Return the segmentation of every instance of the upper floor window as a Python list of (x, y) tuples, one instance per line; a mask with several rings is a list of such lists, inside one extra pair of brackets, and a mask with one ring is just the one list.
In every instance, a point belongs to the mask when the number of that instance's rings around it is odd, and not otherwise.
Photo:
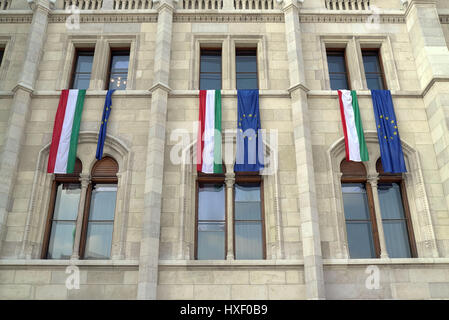
[[(79, 254), (81, 258), (90, 259), (108, 259), (111, 255), (112, 239), (115, 211), (117, 188), (117, 179), (118, 165), (116, 161), (109, 157), (105, 157), (96, 162), (92, 169), (89, 184), (85, 193), (81, 187), (80, 176), (82, 169), (81, 161), (76, 159), (74, 174), (56, 174), (53, 184), (42, 253), (42, 258), (55, 259), (69, 259), (73, 252), (76, 238), (79, 239)], [(85, 206), (80, 208), (81, 197), (85, 202)], [(76, 227), (79, 220), (82, 226), (79, 231)]]
[(362, 49), (362, 54), (365, 73), (368, 89), (373, 90), (384, 90), (386, 87), (385, 82), (385, 78), (382, 66), (380, 55), (378, 49)]
[(111, 50), (110, 66), (108, 79), (109, 79), (108, 85), (109, 83), (108, 89), (126, 90), (126, 87), (128, 79), (128, 72), (130, 52), (129, 48), (125, 49), (117, 49), (115, 48)]
[(258, 89), (257, 59), (257, 52), (256, 48), (249, 49), (247, 48), (244, 49), (238, 48), (236, 50), (236, 89)]
[(221, 90), (222, 70), (222, 52), (221, 48), (217, 49), (202, 48), (200, 55), (200, 90)]
[(71, 83), (71, 89), (88, 89), (90, 81), (94, 55), (94, 49), (92, 48), (82, 49), (84, 48), (76, 48), (75, 59)]
[(349, 89), (349, 76), (348, 76), (346, 60), (345, 49), (341, 49), (327, 49), (327, 57), (329, 74), (331, 90)]
[(4, 48), (0, 48), (0, 67), (2, 64), (4, 53), (5, 48), (4, 50)]

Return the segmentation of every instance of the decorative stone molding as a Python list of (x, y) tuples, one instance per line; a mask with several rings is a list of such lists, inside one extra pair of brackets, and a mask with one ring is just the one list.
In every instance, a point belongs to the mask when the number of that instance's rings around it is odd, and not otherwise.
[(328, 10), (370, 10), (370, 0), (345, 0), (347, 1), (339, 0), (326, 0), (325, 5)]
[[(145, 23), (152, 22), (156, 23), (158, 19), (157, 13), (153, 11), (148, 13), (137, 13), (133, 14), (129, 13), (123, 14), (94, 14), (81, 14), (79, 22), (82, 23)], [(67, 18), (70, 14), (61, 14), (52, 14), (49, 18), (49, 23), (66, 23)], [(3, 22), (1, 16), (0, 18), (0, 22)], [(22, 23), (19, 21), (15, 23)], [(30, 23), (32, 18), (30, 17)], [(9, 21), (4, 23), (10, 23)]]
[[(30, 24), (32, 20), (32, 14), (1, 14), (0, 17), (0, 24)], [(65, 19), (64, 22), (65, 24)]]
[[(353, 14), (355, 13), (347, 14), (349, 13), (341, 14), (327, 14), (305, 13), (301, 13), (299, 16), (301, 23), (346, 23), (350, 24), (355, 23), (366, 23), (368, 18), (372, 13), (367, 12), (365, 13), (361, 13)], [(405, 24), (405, 16), (397, 14), (379, 14), (379, 23), (386, 24)]]
[(0, 10), (8, 10), (10, 8), (12, 0), (0, 0)]
[(252, 23), (256, 22), (275, 23), (284, 23), (284, 15), (280, 13), (253, 13), (255, 14), (247, 13), (243, 14), (243, 13), (230, 14), (210, 13), (209, 12), (204, 14), (194, 13), (175, 13), (173, 18), (173, 22), (179, 22), (186, 23), (190, 22), (195, 23)]

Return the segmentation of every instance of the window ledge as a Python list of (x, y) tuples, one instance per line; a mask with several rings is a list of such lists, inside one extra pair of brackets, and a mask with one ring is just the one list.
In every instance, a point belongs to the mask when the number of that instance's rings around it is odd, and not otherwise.
[(71, 265), (82, 266), (113, 266), (134, 267), (138, 267), (139, 263), (137, 260), (67, 260), (33, 259), (5, 259), (0, 261), (0, 267), (3, 266), (67, 266)]
[[(338, 90), (311, 90), (307, 92), (307, 96), (310, 97), (318, 97), (320, 98), (325, 97), (338, 97)], [(395, 90), (391, 90), (391, 95), (395, 97), (405, 97), (422, 98), (422, 92), (420, 91), (409, 91)], [(371, 96), (371, 91), (369, 90), (356, 90), (357, 95), (358, 97), (363, 96)]]
[(449, 258), (393, 258), (389, 259), (324, 259), (323, 262), (324, 265), (412, 265), (435, 264), (449, 264)]
[(228, 266), (237, 267), (252, 267), (275, 266), (296, 266), (303, 267), (304, 263), (303, 260), (159, 260), (159, 266), (170, 267), (188, 266), (189, 267), (224, 267)]

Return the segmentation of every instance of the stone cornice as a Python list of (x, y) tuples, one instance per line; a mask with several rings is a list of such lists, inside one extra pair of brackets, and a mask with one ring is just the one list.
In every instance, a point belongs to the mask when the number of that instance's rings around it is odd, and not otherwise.
[(173, 18), (173, 22), (184, 22), (205, 23), (243, 23), (248, 22), (252, 23), (257, 22), (267, 22), (274, 23), (272, 22), (284, 23), (284, 16), (281, 12), (271, 13), (252, 13), (248, 12), (244, 13), (219, 13), (221, 12), (213, 13), (175, 13)]
[[(152, 22), (156, 23), (158, 18), (158, 14), (153, 9), (151, 12), (145, 13), (134, 14), (129, 13), (125, 14), (112, 14), (96, 13), (86, 14), (84, 13), (80, 15), (80, 23), (141, 23)], [(49, 23), (65, 23), (67, 18), (71, 14), (63, 13), (65, 14), (60, 13), (56, 14), (52, 14), (49, 18)]]
[(167, 92), (168, 93), (170, 93), (172, 90), (169, 86), (163, 83), (159, 82), (157, 83), (155, 83), (149, 90), (149, 92), (153, 93), (155, 91), (159, 89), (160, 89)]
[[(337, 14), (333, 13), (324, 14), (308, 13), (299, 13), (300, 23), (366, 23), (368, 18), (372, 15), (372, 12), (366, 11), (362, 12), (354, 13), (341, 13)], [(401, 14), (393, 14), (379, 14), (379, 22), (385, 24), (401, 24), (405, 23), (405, 16)]]

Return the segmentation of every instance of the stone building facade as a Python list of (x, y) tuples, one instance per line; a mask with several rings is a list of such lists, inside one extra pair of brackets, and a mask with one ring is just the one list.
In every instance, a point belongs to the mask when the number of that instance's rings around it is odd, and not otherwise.
[[(446, 0), (157, 0), (0, 0), (0, 49), (3, 54), (0, 72), (0, 299), (445, 299), (449, 298), (449, 4)], [(222, 51), (222, 83), (223, 129), (236, 129), (237, 105), (235, 47), (256, 47), (262, 128), (277, 130), (277, 149), (266, 151), (276, 153), (278, 160), (270, 174), (263, 176), (266, 260), (239, 260), (234, 258), (232, 235), (228, 237), (227, 257), (222, 260), (194, 260), (197, 169), (188, 161), (174, 163), (169, 158), (179, 139), (173, 139), (173, 132), (182, 127), (190, 133), (191, 144), (185, 150), (195, 150), (194, 123), (198, 118), (199, 61), (201, 47), (218, 46)], [(417, 253), (415, 258), (392, 258), (388, 256), (381, 227), (379, 231), (381, 256), (373, 259), (354, 259), (349, 257), (342, 197), (340, 164), (345, 154), (337, 91), (331, 90), (326, 53), (329, 47), (345, 48), (351, 89), (357, 91), (370, 157), (366, 165), (368, 185), (376, 192), (378, 177), (376, 162), (380, 155), (372, 104), (363, 67), (361, 48), (377, 48), (381, 53), (386, 85), (392, 94), (408, 172), (402, 176), (406, 190)], [(104, 152), (118, 163), (118, 186), (110, 260), (79, 259), (79, 236), (76, 240), (72, 257), (66, 260), (41, 259), (54, 175), (45, 173), (60, 90), (69, 88), (75, 48), (95, 47), (90, 84), (86, 94), (77, 155), (82, 164), (79, 224), (94, 162), (97, 138), (103, 108), (110, 48), (127, 46), (131, 52), (126, 89), (115, 92)], [(232, 218), (232, 187), (236, 177), (228, 164), (225, 177), (228, 206), (227, 215)], [(79, 267), (80, 289), (67, 289), (67, 266)], [(377, 287), (368, 285), (370, 275), (381, 281)], [(78, 7), (80, 15), (64, 10), (73, 4)], [(375, 219), (383, 225), (378, 213)]]

